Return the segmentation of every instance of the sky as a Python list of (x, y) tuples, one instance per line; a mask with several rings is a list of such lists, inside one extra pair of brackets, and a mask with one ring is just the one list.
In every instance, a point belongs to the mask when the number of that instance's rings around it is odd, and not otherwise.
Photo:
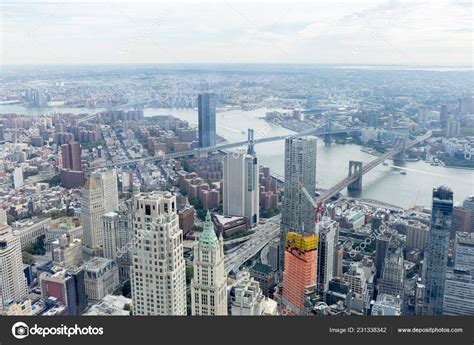
[(407, 0), (395, 1), (324, 0), (307, 2), (289, 1), (271, 1), (253, 2), (226, 0), (204, 2), (179, 0), (175, 2), (102, 0), (90, 1), (80, 0), (38, 1), (1, 0), (0, 40), (0, 64), (124, 64), (147, 63), (248, 63), (410, 65), (447, 66), (473, 66), (473, 6), (471, 1), (438, 0), (428, 1)]

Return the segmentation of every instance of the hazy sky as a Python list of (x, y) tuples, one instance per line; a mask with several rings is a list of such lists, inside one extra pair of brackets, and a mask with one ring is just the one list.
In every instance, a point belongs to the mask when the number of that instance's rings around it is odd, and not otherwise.
[(1, 0), (1, 64), (30, 64), (59, 63), (64, 64), (89, 63), (296, 63), (341, 64), (467, 65), (472, 65), (473, 23), (473, 9), (471, 1), (357, 1), (319, 1), (305, 2), (283, 1), (264, 1), (259, 3), (225, 0), (205, 2), (193, 1), (162, 2), (98, 1), (33, 1)]

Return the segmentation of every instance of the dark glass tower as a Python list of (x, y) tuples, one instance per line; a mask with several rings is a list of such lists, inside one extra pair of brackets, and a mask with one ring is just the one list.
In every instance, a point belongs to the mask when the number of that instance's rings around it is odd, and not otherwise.
[(216, 142), (216, 98), (214, 94), (205, 93), (198, 96), (198, 116), (199, 146), (204, 147), (215, 146)]
[(425, 282), (425, 293), (423, 307), (423, 315), (443, 315), (443, 303), (448, 257), (449, 244), (453, 215), (453, 192), (447, 187), (442, 186), (433, 190), (431, 225), (429, 238), (425, 258), (426, 271)]

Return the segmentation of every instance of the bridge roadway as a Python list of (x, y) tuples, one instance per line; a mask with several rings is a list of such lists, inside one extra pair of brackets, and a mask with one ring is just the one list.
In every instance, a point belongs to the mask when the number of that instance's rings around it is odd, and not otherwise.
[[(426, 140), (431, 137), (432, 133), (430, 130), (429, 132), (422, 136), (421, 136), (405, 145), (399, 145), (393, 148), (379, 157), (373, 160), (366, 165), (363, 166), (361, 173), (363, 175), (370, 171), (377, 166), (386, 160), (396, 155), (404, 150), (412, 147)], [(360, 174), (353, 174), (355, 175), (349, 176), (321, 194), (316, 201), (323, 204), (327, 201), (359, 178)]]
[[(241, 141), (239, 142), (229, 143), (217, 145), (205, 148), (200, 148), (179, 152), (171, 153), (158, 157), (152, 157), (127, 160), (122, 162), (108, 163), (86, 169), (87, 170), (93, 170), (97, 169), (131, 165), (140, 163), (157, 162), (164, 160), (172, 159), (202, 154), (206, 154), (213, 151), (224, 150), (241, 147), (242, 151), (246, 150), (249, 141)], [(254, 145), (267, 142), (282, 140), (288, 138), (294, 138), (311, 135), (319, 136), (329, 134), (337, 134), (361, 131), (361, 128), (347, 128), (347, 129), (331, 131), (319, 130), (312, 129), (307, 131), (297, 133), (289, 136), (287, 135), (269, 137), (258, 139), (254, 139)]]

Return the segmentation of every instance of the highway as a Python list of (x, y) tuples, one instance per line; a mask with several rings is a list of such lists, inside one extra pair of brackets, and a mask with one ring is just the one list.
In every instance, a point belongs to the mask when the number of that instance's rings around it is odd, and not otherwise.
[(249, 238), (245, 244), (241, 245), (239, 249), (233, 251), (225, 255), (225, 268), (227, 273), (233, 271), (238, 273), (240, 266), (257, 254), (274, 238), (278, 236), (280, 232), (280, 215), (276, 216), (268, 219), (265, 224), (259, 226), (255, 229), (255, 233)]

